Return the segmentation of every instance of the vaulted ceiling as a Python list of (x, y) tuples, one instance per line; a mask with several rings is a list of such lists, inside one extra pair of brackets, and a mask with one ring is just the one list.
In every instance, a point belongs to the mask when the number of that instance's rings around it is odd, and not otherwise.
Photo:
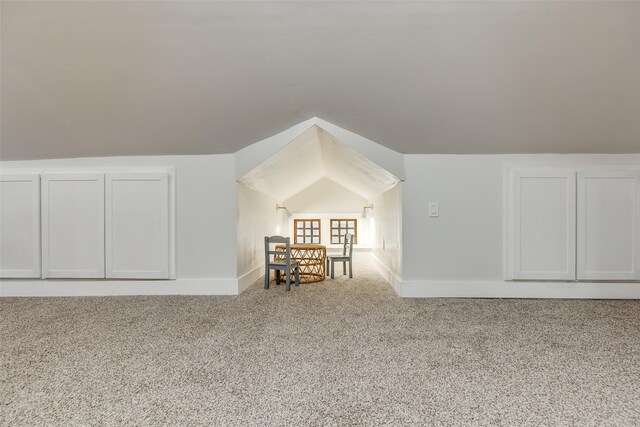
[(297, 2), (109, 1), (1, 1), (0, 8), (0, 159), (21, 159), (129, 155), (231, 153), (316, 115), (402, 153), (640, 152), (640, 2), (584, 1)]
[(242, 183), (255, 190), (269, 194), (281, 201), (284, 201), (308, 188), (322, 179), (329, 179), (366, 200), (370, 200), (395, 186), (400, 179), (337, 139), (319, 126), (314, 125), (293, 140), (239, 179)]

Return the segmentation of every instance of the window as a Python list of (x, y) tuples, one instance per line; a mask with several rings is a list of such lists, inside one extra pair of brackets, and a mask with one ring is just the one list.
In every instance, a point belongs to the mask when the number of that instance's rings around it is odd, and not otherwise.
[(344, 235), (347, 233), (354, 234), (354, 243), (357, 243), (357, 219), (331, 219), (330, 223), (331, 231), (331, 244), (340, 244), (344, 243)]
[(294, 243), (299, 244), (321, 244), (320, 219), (294, 219)]

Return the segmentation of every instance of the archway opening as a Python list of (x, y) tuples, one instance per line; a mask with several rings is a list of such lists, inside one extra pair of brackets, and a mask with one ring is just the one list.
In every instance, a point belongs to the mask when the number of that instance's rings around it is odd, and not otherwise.
[[(402, 261), (402, 206), (401, 179), (337, 138), (322, 127), (314, 124), (266, 157), (237, 180), (238, 218), (237, 222), (238, 244), (238, 264), (239, 292), (243, 290), (263, 274), (264, 258), (264, 236), (275, 235), (290, 237), (291, 243), (306, 247), (322, 246), (322, 253), (335, 254), (342, 251), (345, 232), (355, 235), (354, 258), (356, 275), (358, 263), (369, 263), (377, 268), (389, 282), (392, 275), (400, 276)], [(324, 264), (321, 269), (303, 269), (302, 282), (317, 282), (324, 279)], [(312, 257), (321, 253), (304, 252)]]

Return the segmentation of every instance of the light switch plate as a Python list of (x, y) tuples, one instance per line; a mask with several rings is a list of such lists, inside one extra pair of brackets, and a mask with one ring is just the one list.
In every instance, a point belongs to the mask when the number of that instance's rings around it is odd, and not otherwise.
[(430, 203), (429, 204), (428, 211), (429, 217), (439, 217), (439, 206), (438, 202), (432, 202)]

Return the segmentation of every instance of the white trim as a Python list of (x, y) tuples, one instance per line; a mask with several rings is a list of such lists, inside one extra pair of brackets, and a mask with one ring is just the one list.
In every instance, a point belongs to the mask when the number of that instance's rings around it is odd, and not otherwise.
[(503, 235), (502, 249), (503, 261), (503, 278), (510, 281), (513, 277), (513, 258), (512, 254), (513, 240), (513, 183), (512, 170), (514, 169), (506, 165), (503, 170), (503, 207), (502, 211)]
[(323, 129), (342, 142), (401, 180), (405, 180), (404, 154), (398, 152), (317, 117), (312, 117), (277, 134), (252, 144), (234, 153), (236, 169), (236, 179), (239, 179), (283, 147), (314, 126), (318, 126)]
[(402, 296), (401, 290), (403, 282), (401, 278), (393, 272), (380, 260), (372, 253), (370, 253), (372, 264), (375, 269), (392, 287), (396, 293), (400, 296)]
[(378, 273), (389, 283), (399, 296), (407, 298), (531, 298), (576, 299), (640, 299), (640, 282), (577, 282), (573, 281), (563, 282), (529, 281), (477, 280), (415, 280), (403, 281), (401, 277), (390, 271), (388, 267), (371, 252), (372, 264)]
[(243, 292), (250, 286), (257, 281), (260, 277), (264, 275), (264, 263), (263, 263), (241, 276), (237, 280), (237, 286), (238, 294)]
[(238, 295), (238, 281), (234, 278), (225, 279), (215, 278), (205, 279), (151, 280), (0, 280), (0, 297), (43, 297), (66, 296), (107, 296), (130, 295)]
[(640, 283), (634, 282), (535, 282), (524, 281), (511, 282), (498, 280), (492, 281), (470, 281), (462, 280), (458, 281), (452, 280), (443, 281), (433, 280), (423, 281), (406, 281), (401, 284), (401, 290), (399, 294), (403, 297), (412, 297), (435, 298), (443, 297), (450, 298), (544, 298), (567, 299), (640, 299)]
[[(174, 174), (176, 167), (171, 165), (165, 165), (153, 166), (149, 165), (135, 166), (115, 166), (101, 165), (91, 166), (57, 165), (29, 166), (11, 166), (2, 164), (3, 168), (2, 174), (8, 173), (13, 174), (35, 174), (39, 175), (52, 174), (96, 174), (119, 173), (163, 173)], [(76, 159), (57, 159), (60, 160), (79, 160), (102, 159), (104, 158), (80, 158)]]
[(177, 204), (176, 200), (177, 182), (178, 177), (176, 167), (172, 166), (167, 168), (169, 187), (169, 265), (169, 279), (177, 279), (176, 266), (177, 234)]
[[(391, 272), (378, 258), (371, 254), (374, 267), (401, 297), (426, 298), (530, 298), (581, 299), (640, 299), (640, 282), (552, 282), (506, 281), (496, 280), (490, 281), (457, 280), (440, 281), (436, 280), (412, 281), (402, 281), (399, 276)], [(99, 296), (138, 295), (237, 295), (257, 280), (262, 274), (262, 265), (239, 278), (223, 279), (217, 278), (197, 279), (161, 280), (16, 280), (5, 279), (0, 280), (0, 297)]]

